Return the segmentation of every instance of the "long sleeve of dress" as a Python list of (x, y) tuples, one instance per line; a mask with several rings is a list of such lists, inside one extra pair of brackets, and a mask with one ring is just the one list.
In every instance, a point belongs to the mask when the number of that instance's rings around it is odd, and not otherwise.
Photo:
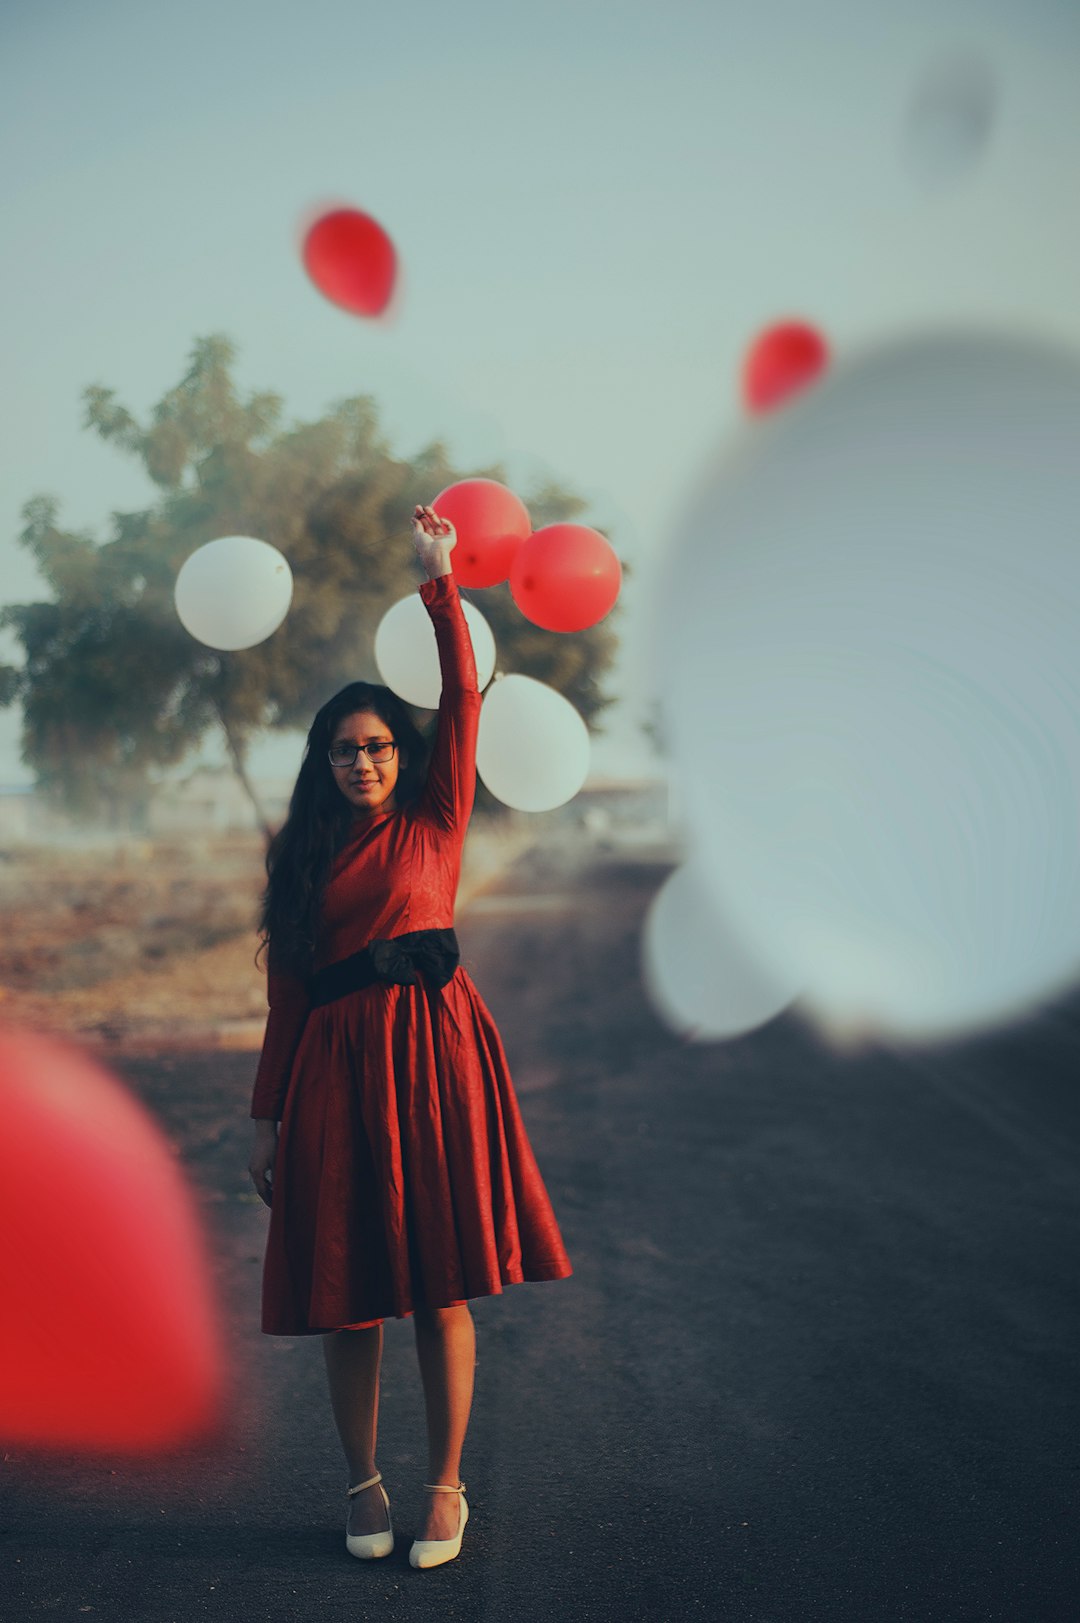
[(452, 573), (423, 582), (418, 590), (435, 628), (442, 679), (436, 737), (421, 805), (422, 813), (447, 831), (455, 831), (463, 840), (475, 797), (475, 759), (481, 700), (472, 645), (458, 590)]
[(254, 1119), (281, 1119), (292, 1063), (310, 1009), (310, 998), (305, 980), (276, 967), (271, 955), (268, 965), (268, 994), (269, 1014), (254, 1086), (250, 1115)]

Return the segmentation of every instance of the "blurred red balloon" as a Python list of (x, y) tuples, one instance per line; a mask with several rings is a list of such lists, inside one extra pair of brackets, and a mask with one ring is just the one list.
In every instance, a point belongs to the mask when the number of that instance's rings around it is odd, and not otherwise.
[(563, 632), (581, 631), (602, 619), (612, 608), (620, 591), (622, 572), (618, 557), (604, 536), (589, 527), (572, 523), (555, 523), (532, 533), (517, 551), (509, 581), (512, 598), (526, 618), (545, 629)]
[(764, 412), (775, 408), (815, 380), (828, 364), (828, 347), (822, 335), (808, 324), (794, 321), (774, 325), (759, 335), (750, 347), (744, 363), (743, 388), (745, 402), (751, 411)]
[(444, 489), (431, 504), (436, 514), (453, 524), (457, 533), (457, 544), (452, 553), (453, 573), (461, 585), (484, 588), (507, 580), (517, 551), (531, 531), (531, 520), (523, 503), (510, 489), (495, 480), (476, 478), (461, 481)]
[(384, 311), (390, 300), (396, 276), (397, 256), (392, 241), (380, 225), (368, 215), (352, 208), (339, 208), (325, 214), (311, 225), (304, 238), (302, 251), (305, 268), (315, 285), (329, 300), (352, 313), (364, 316), (377, 316)]
[(0, 1230), (0, 1292), (5, 1320), (0, 1342), (0, 1434), (6, 1441), (58, 1448), (152, 1454), (209, 1434), (221, 1421), (222, 1353), (203, 1240), (196, 1209), (170, 1147), (148, 1112), (118, 1081), (73, 1046), (38, 1034), (3, 1029), (0, 1033)]

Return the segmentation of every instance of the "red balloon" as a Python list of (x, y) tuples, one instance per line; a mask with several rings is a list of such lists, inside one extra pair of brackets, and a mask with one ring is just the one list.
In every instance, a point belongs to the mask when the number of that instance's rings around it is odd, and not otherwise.
[(475, 478), (461, 481), (444, 489), (430, 504), (438, 515), (453, 524), (457, 533), (457, 543), (452, 554), (453, 572), (460, 584), (470, 587), (484, 587), (501, 583), (507, 579), (519, 548), (531, 532), (531, 520), (523, 503), (510, 489), (493, 479)]
[(195, 1207), (168, 1143), (148, 1112), (117, 1080), (76, 1048), (40, 1034), (0, 1030), (0, 1288), (5, 1322), (0, 1344), (0, 1434), (7, 1442), (149, 1455), (207, 1435), (222, 1421), (222, 1357), (203, 1241)]
[(377, 316), (384, 311), (390, 300), (396, 276), (397, 257), (392, 241), (382, 227), (369, 215), (350, 208), (340, 208), (323, 215), (307, 231), (302, 247), (303, 263), (314, 284), (329, 300), (352, 313), (364, 316)]
[(579, 631), (593, 625), (610, 612), (620, 592), (622, 573), (618, 557), (605, 537), (590, 527), (572, 523), (555, 523), (537, 530), (522, 544), (515, 559), (509, 582), (513, 599), (526, 618), (545, 629), (563, 632)]
[(744, 361), (743, 390), (746, 404), (752, 412), (766, 412), (782, 404), (817, 378), (828, 363), (828, 348), (823, 336), (808, 324), (793, 321), (775, 325), (761, 333), (751, 346)]

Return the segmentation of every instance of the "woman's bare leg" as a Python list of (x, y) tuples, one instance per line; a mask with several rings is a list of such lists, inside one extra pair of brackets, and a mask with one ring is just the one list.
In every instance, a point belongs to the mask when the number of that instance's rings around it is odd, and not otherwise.
[[(417, 1308), (413, 1314), (417, 1351), (425, 1397), (429, 1449), (427, 1482), (453, 1485), (460, 1482), (460, 1461), (472, 1403), (475, 1362), (475, 1325), (467, 1304), (444, 1308)], [(455, 1536), (459, 1525), (459, 1496), (446, 1493), (424, 1494), (425, 1511), (417, 1536), (421, 1539), (447, 1539)]]
[[(375, 1456), (378, 1415), (380, 1367), (383, 1343), (383, 1327), (382, 1323), (365, 1330), (342, 1330), (322, 1335), (333, 1413), (347, 1463), (350, 1486), (366, 1480), (376, 1472)], [(349, 1499), (348, 1533), (361, 1534), (383, 1531), (387, 1525), (384, 1500), (377, 1484)]]

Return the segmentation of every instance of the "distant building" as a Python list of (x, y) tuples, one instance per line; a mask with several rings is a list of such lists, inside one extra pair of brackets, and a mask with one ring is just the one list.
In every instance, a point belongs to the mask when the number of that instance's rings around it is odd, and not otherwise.
[[(154, 786), (136, 831), (143, 838), (225, 834), (258, 829), (255, 809), (232, 769), (228, 765), (200, 764), (184, 774), (160, 779)], [(598, 778), (589, 781), (572, 800), (544, 816), (560, 824), (568, 823), (598, 838), (662, 838), (669, 821), (669, 790), (665, 781), (652, 779), (629, 780)], [(57, 841), (95, 833), (123, 835), (124, 829), (91, 830), (52, 807), (33, 786), (0, 787), (0, 846)], [(295, 779), (258, 779), (254, 785), (267, 821), (276, 829), (284, 820)]]
[(0, 847), (25, 843), (50, 838), (65, 831), (70, 825), (68, 820), (48, 804), (33, 786), (18, 785), (14, 786), (0, 786)]
[(596, 777), (588, 780), (579, 793), (569, 804), (584, 816), (602, 810), (607, 812), (614, 823), (653, 824), (660, 826), (667, 822), (669, 807), (669, 789), (666, 780), (649, 777), (634, 780)]
[[(99, 835), (123, 836), (126, 832), (149, 838), (254, 831), (259, 825), (250, 800), (229, 766), (198, 766), (184, 774), (157, 782), (137, 823), (120, 828), (92, 827), (59, 811), (33, 786), (0, 786), (0, 848), (16, 845), (59, 842)], [(291, 780), (260, 780), (254, 785), (269, 824), (276, 828), (285, 817), (293, 784)]]
[(571, 800), (550, 814), (552, 818), (571, 823), (596, 838), (612, 837), (620, 843), (628, 839), (664, 839), (669, 823), (669, 791), (666, 781), (654, 778), (626, 779), (596, 777), (589, 780)]
[[(199, 765), (182, 778), (170, 778), (157, 783), (148, 806), (146, 831), (151, 837), (202, 833), (207, 834), (254, 830), (259, 826), (255, 809), (232, 769), (224, 765)], [(254, 786), (264, 813), (275, 828), (285, 817), (293, 782), (259, 780)]]

